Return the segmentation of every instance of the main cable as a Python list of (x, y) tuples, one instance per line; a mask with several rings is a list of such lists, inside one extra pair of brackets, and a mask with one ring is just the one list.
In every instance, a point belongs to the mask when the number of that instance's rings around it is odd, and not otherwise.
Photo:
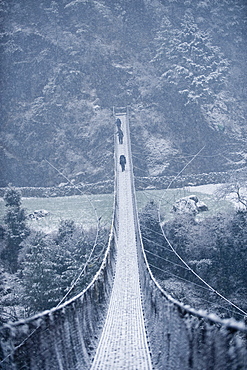
[(52, 164), (46, 159), (45, 161), (53, 168), (62, 176), (74, 187), (78, 190), (81, 194), (86, 195), (87, 198), (95, 213), (95, 214), (97, 221), (97, 226), (96, 233), (93, 246), (90, 253), (88, 258), (77, 278), (75, 278), (71, 285), (71, 286), (68, 291), (62, 298), (59, 302), (55, 307), (57, 308), (67, 297), (74, 288), (77, 283), (86, 269), (90, 261), (92, 255), (97, 245), (98, 235), (99, 237), (99, 232), (100, 218), (98, 217), (97, 210), (94, 206), (90, 198), (77, 187), (79, 186), (74, 185), (67, 176), (66, 176), (60, 171)]
[(167, 243), (170, 247), (171, 249), (176, 255), (179, 259), (195, 276), (203, 283), (214, 293), (220, 297), (231, 305), (238, 310), (245, 316), (247, 316), (247, 312), (246, 312), (239, 307), (235, 304), (225, 297), (215, 289), (202, 278), (188, 265), (186, 261), (184, 261), (182, 257), (178, 254), (174, 248), (171, 243), (166, 236), (164, 232), (162, 227), (161, 227), (163, 234), (164, 237)]
[[(166, 274), (173, 276), (178, 279), (182, 281), (184, 281), (199, 287), (200, 288), (205, 289), (203, 290), (211, 291), (211, 290), (203, 286), (189, 280), (181, 277), (175, 274), (160, 268), (152, 264), (148, 264), (152, 267)], [(224, 306), (220, 305), (217, 303), (215, 303), (217, 306), (227, 311), (235, 314), (242, 317), (243, 316), (242, 313), (237, 312), (230, 309)], [(212, 302), (204, 298), (200, 297), (200, 300), (202, 300), (210, 304), (212, 304)]]
[[(86, 262), (83, 267), (82, 271), (79, 274), (73, 281), (69, 289), (59, 302), (54, 308), (58, 308), (71, 292), (74, 288), (81, 277), (84, 273), (91, 259), (93, 253), (97, 245), (97, 242), (99, 234), (99, 229), (100, 221), (101, 217), (98, 217), (97, 210), (90, 199), (86, 194), (82, 192), (80, 188), (71, 182), (69, 178), (66, 176), (60, 171), (52, 164), (46, 159), (44, 160), (62, 176), (75, 188), (83, 195), (86, 195), (87, 198), (95, 213), (95, 215), (97, 219), (97, 226), (96, 233), (93, 246)], [(15, 351), (24, 345), (29, 338), (39, 329), (40, 325), (32, 331), (20, 344), (15, 347), (14, 347), (13, 351)], [(10, 353), (9, 355), (4, 358), (0, 363), (2, 363), (8, 359), (11, 355)]]
[(166, 190), (168, 190), (173, 182), (188, 166), (200, 153), (205, 147), (205, 146), (197, 152), (193, 157), (182, 169), (174, 178), (169, 184), (162, 196), (160, 199), (158, 209), (158, 216), (159, 222), (163, 237), (164, 237), (167, 243), (171, 249), (183, 264), (204, 284), (213, 292), (216, 294), (231, 305), (236, 309), (240, 311), (243, 315), (247, 316), (247, 312), (246, 312), (225, 297), (215, 289), (196, 273), (183, 259), (177, 252), (172, 245), (165, 234), (165, 233), (161, 224), (161, 202), (164, 196)]

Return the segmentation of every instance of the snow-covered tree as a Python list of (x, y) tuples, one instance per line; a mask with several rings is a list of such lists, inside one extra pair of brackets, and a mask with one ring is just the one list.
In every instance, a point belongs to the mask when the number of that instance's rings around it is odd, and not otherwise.
[(232, 197), (234, 200), (238, 205), (240, 209), (247, 210), (247, 179), (246, 170), (244, 167), (242, 170), (235, 172), (231, 175), (230, 180), (228, 183), (222, 185), (216, 190), (215, 194), (218, 199), (224, 199), (222, 198)]
[(156, 46), (156, 53), (152, 62), (156, 64), (160, 74), (160, 80), (164, 89), (170, 85), (174, 85), (179, 93), (184, 96), (186, 104), (192, 102), (202, 104), (212, 102), (216, 95), (222, 88), (224, 84), (229, 65), (228, 61), (224, 56), (219, 47), (213, 45), (211, 38), (208, 32), (201, 30), (196, 23), (191, 13), (187, 11), (179, 28), (174, 27), (169, 19), (165, 17), (161, 28), (158, 32), (155, 42)]
[(8, 268), (11, 272), (16, 272), (18, 265), (18, 254), (21, 247), (21, 243), (27, 236), (29, 232), (26, 222), (26, 217), (25, 210), (21, 206), (21, 193), (13, 188), (10, 188), (5, 191), (4, 197), (6, 208), (6, 212), (4, 217), (5, 229), (5, 233), (4, 237), (5, 241), (5, 246), (2, 252), (2, 257), (6, 264)]
[(20, 274), (24, 288), (24, 295), (22, 300), (25, 307), (29, 308), (29, 313), (33, 313), (50, 308), (56, 305), (61, 295), (60, 281), (60, 277), (57, 273), (58, 262), (57, 259), (58, 251), (55, 243), (52, 239), (41, 232), (33, 232), (25, 241), (23, 244), (23, 253), (21, 257), (21, 267)]
[(22, 244), (22, 250), (19, 255), (19, 260), (20, 268), (18, 272), (24, 288), (24, 293), (22, 298), (22, 302), (29, 314), (48, 309), (55, 306), (65, 297), (68, 299), (80, 292), (87, 286), (99, 267), (105, 247), (106, 239), (106, 231), (103, 229), (99, 231), (99, 237), (89, 262), (88, 259), (91, 251), (94, 246), (96, 230), (85, 231), (82, 227), (77, 225), (71, 220), (62, 220), (57, 233), (51, 235), (47, 235), (41, 232), (33, 231)]

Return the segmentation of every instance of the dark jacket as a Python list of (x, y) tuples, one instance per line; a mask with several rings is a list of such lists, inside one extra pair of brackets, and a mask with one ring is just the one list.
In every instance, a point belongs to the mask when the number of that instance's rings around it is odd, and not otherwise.
[(121, 165), (126, 164), (126, 157), (124, 155), (120, 155), (120, 163)]

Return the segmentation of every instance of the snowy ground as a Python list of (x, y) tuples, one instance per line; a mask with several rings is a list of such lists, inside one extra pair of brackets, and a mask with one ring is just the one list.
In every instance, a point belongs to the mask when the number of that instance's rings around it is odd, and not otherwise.
[(223, 184), (206, 184), (208, 185), (192, 186), (186, 187), (187, 190), (191, 192), (191, 193), (196, 192), (207, 194), (213, 195), (212, 194)]
[[(201, 193), (213, 195), (221, 186), (225, 186), (222, 184), (210, 184), (206, 185), (202, 185), (200, 186), (188, 187), (188, 189), (192, 192), (201, 192)], [(245, 209), (245, 208), (238, 200), (236, 193), (229, 193), (231, 194), (227, 195), (225, 199), (233, 204), (235, 209)], [(246, 199), (247, 195), (247, 188), (241, 188), (241, 195), (245, 197)]]

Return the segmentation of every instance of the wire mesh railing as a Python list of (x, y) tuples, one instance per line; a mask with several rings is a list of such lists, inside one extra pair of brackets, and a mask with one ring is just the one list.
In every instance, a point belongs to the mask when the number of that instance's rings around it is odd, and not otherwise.
[[(115, 185), (113, 212), (111, 228), (106, 252), (100, 268), (89, 286), (79, 294), (73, 298), (55, 308), (43, 312), (27, 319), (5, 324), (0, 329), (0, 368), (4, 370), (11, 370), (28, 369), (37, 370), (90, 368), (93, 356), (96, 349), (98, 340), (107, 309), (113, 282), (113, 278), (115, 273), (116, 251), (115, 238), (118, 222), (118, 213), (117, 215), (118, 203), (116, 193), (116, 183)], [(117, 164), (115, 157), (115, 170)], [(115, 182), (118, 180), (115, 174)]]

